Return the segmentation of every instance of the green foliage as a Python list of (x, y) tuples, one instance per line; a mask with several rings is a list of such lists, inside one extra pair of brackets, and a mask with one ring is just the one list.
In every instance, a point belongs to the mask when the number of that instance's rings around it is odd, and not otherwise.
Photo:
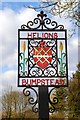
[(56, 106), (56, 110), (62, 112), (60, 111), (64, 112), (67, 108), (66, 105), (66, 101), (67, 97), (66, 99), (67, 93), (67, 88), (59, 87), (61, 88), (58, 88), (56, 92), (58, 99), (58, 104)]
[(73, 118), (71, 119), (75, 118), (73, 119), (80, 118), (80, 62), (77, 66), (77, 71), (76, 71), (74, 75), (73, 73), (73, 79), (71, 80), (69, 80), (69, 84), (68, 88), (61, 87), (56, 89), (56, 94), (58, 98), (58, 104), (55, 105), (55, 107), (56, 111), (51, 115), (49, 116), (52, 118), (66, 118), (64, 117)]
[(72, 113), (72, 117), (77, 116), (80, 114), (80, 70), (79, 72), (80, 68), (80, 62), (77, 67), (78, 67), (78, 69), (74, 75), (73, 74), (73, 79), (74, 80), (70, 81), (69, 85), (68, 94), (68, 106), (70, 113), (69, 111), (70, 116)]

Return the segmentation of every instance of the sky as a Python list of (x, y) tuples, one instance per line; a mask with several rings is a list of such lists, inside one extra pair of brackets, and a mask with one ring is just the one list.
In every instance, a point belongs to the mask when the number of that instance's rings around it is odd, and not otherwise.
[[(3, 0), (1, 4), (0, 2), (0, 34), (1, 38), (0, 51), (1, 56), (0, 69), (0, 78), (1, 76), (0, 83), (0, 96), (2, 92), (3, 91), (10, 88), (10, 86), (14, 87), (12, 88), (18, 90), (23, 90), (23, 88), (18, 88), (17, 85), (18, 78), (17, 80), (18, 72), (18, 53), (18, 38), (17, 34), (18, 30), (21, 26), (22, 24), (26, 24), (29, 20), (33, 20), (39, 12), (39, 10), (37, 11), (34, 10), (29, 8), (25, 8), (24, 6), (37, 6), (41, 3), (37, 2), (25, 2), (27, 1), (23, 2), (13, 2), (10, 0), (7, 1), (9, 2), (5, 2), (5, 0)], [(68, 68), (69, 76), (71, 76), (73, 72), (77, 71), (76, 70), (76, 66), (78, 63), (78, 28), (76, 27), (75, 29), (76, 33), (70, 38), (69, 38), (67, 42), (68, 42)], [(68, 34), (72, 32), (70, 32), (74, 27), (72, 23), (71, 23), (69, 19), (60, 18), (53, 16), (50, 15), (51, 19), (52, 20), (57, 21), (59, 25), (60, 24), (64, 25), (65, 29), (67, 29), (68, 33)]]

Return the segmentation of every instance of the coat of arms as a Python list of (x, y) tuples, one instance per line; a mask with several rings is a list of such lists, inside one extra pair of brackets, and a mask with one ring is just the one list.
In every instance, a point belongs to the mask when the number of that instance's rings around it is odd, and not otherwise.
[(39, 42), (39, 46), (38, 47), (34, 47), (33, 51), (33, 55), (34, 61), (36, 64), (37, 65), (41, 68), (43, 69), (47, 67), (50, 63), (52, 60), (52, 48), (48, 46), (46, 46), (46, 42), (43, 40), (42, 40)]

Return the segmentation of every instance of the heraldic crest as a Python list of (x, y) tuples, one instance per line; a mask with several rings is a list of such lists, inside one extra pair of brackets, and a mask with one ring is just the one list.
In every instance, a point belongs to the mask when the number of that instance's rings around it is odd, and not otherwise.
[(34, 47), (34, 50), (33, 55), (34, 61), (39, 67), (43, 69), (47, 67), (50, 63), (52, 60), (52, 51), (51, 47), (46, 46), (46, 42), (43, 40), (42, 39), (39, 43), (39, 46), (38, 47)]

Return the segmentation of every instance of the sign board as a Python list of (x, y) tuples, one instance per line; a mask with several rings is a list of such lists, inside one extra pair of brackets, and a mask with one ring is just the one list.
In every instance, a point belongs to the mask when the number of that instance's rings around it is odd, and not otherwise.
[(53, 87), (60, 86), (67, 86), (68, 84), (68, 75), (67, 58), (67, 31), (63, 29), (34, 29), (29, 28), (27, 29), (18, 29), (18, 85), (19, 87), (34, 86), (32, 87), (43, 86)]

